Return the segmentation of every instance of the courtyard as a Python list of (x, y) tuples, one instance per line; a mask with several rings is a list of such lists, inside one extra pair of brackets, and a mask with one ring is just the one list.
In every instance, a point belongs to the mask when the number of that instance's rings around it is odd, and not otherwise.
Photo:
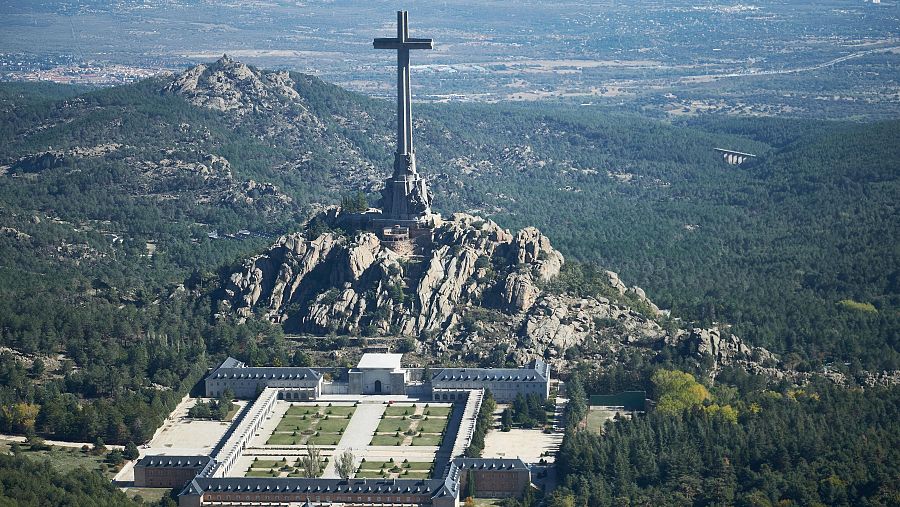
[(338, 478), (335, 464), (336, 458), (348, 450), (354, 457), (355, 477), (376, 478), (427, 478), (431, 476), (438, 451), (447, 432), (448, 422), (453, 409), (452, 404), (424, 402), (396, 401), (383, 397), (361, 397), (355, 400), (343, 398), (338, 401), (294, 402), (279, 400), (271, 413), (250, 440), (242, 455), (228, 475), (236, 477), (299, 477), (303, 475), (302, 459), (307, 456), (308, 447), (314, 448), (321, 458), (321, 478)]

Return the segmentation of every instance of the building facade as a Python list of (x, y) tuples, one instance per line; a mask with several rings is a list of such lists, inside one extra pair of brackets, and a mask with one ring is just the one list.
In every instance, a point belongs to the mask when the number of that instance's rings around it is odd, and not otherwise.
[(550, 367), (545, 361), (535, 360), (525, 367), (516, 369), (474, 368), (446, 368), (436, 371), (431, 378), (431, 399), (435, 401), (453, 401), (458, 397), (460, 392), (475, 389), (488, 389), (499, 403), (508, 403), (513, 401), (519, 393), (524, 396), (531, 394), (538, 394), (544, 399), (549, 398), (550, 388)]
[(323, 506), (336, 504), (389, 506), (393, 505), (447, 507), (459, 507), (458, 483), (451, 479), (347, 479), (269, 478), (204, 478), (198, 477), (190, 481), (179, 496), (179, 507), (199, 507), (205, 505), (265, 505), (269, 506), (284, 505), (297, 505), (307, 501), (310, 505)]
[(213, 465), (213, 459), (208, 456), (146, 456), (137, 461), (134, 467), (134, 487), (165, 488), (175, 488), (182, 487), (197, 476), (201, 474)]
[(493, 459), (471, 458), (458, 458), (453, 460), (452, 465), (456, 469), (461, 497), (466, 497), (470, 479), (474, 482), (474, 496), (485, 498), (505, 498), (510, 497), (521, 498), (531, 483), (531, 474), (529, 469), (521, 459)]
[(362, 358), (356, 368), (349, 370), (348, 375), (348, 392), (352, 394), (366, 394), (370, 395), (387, 394), (406, 394), (406, 387), (409, 377), (407, 371), (401, 367), (402, 354), (390, 353), (366, 353)]
[(402, 354), (378, 353), (366, 353), (356, 367), (346, 371), (345, 382), (324, 382), (324, 373), (315, 368), (301, 367), (249, 367), (234, 358), (229, 358), (210, 373), (205, 382), (206, 397), (217, 397), (229, 389), (237, 398), (254, 399), (265, 387), (278, 389), (280, 399), (295, 401), (313, 400), (330, 393), (369, 395), (385, 394), (418, 396), (435, 401), (456, 401), (462, 399), (465, 392), (477, 389), (489, 390), (497, 401), (503, 403), (513, 402), (517, 395), (539, 394), (543, 399), (549, 398), (551, 371), (550, 365), (541, 360), (535, 360), (521, 368), (439, 368), (424, 382), (410, 382), (410, 371), (401, 366)]

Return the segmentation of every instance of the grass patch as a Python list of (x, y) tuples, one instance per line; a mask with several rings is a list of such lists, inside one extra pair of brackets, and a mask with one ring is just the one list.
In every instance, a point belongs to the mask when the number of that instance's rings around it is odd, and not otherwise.
[(396, 437), (392, 435), (374, 435), (369, 445), (376, 446), (395, 446), (402, 443), (404, 437)]
[(366, 469), (356, 472), (355, 476), (358, 478), (382, 478), (383, 476), (381, 470), (371, 470)]
[(239, 406), (240, 405), (235, 404), (231, 411), (229, 411), (226, 415), (221, 421), (225, 422), (229, 422), (233, 420), (233, 419), (237, 414), (243, 407)]
[(411, 406), (401, 406), (393, 405), (386, 408), (384, 413), (385, 417), (401, 417), (405, 415), (408, 416), (413, 414), (416, 412), (416, 408)]
[(254, 469), (250, 469), (245, 473), (245, 477), (278, 477), (278, 472), (271, 470)]
[[(295, 471), (288, 474), (287, 477), (298, 478), (300, 478), (305, 477), (304, 473), (300, 470), (299, 469)], [(322, 463), (322, 470), (324, 470), (326, 464)], [(318, 476), (321, 476), (321, 472), (320, 475)]]
[(399, 478), (422, 479), (426, 479), (430, 477), (430, 472), (427, 470), (422, 471), (414, 470), (404, 469), (404, 471), (397, 475)]
[(382, 433), (392, 433), (398, 431), (402, 432), (406, 431), (409, 427), (409, 421), (404, 421), (397, 419), (384, 419), (380, 421), (380, 422), (375, 432)]
[[(32, 460), (37, 461), (49, 460), (51, 467), (59, 472), (63, 474), (68, 474), (78, 468), (84, 468), (91, 471), (103, 471), (103, 475), (109, 479), (115, 476), (116, 470), (104, 466), (105, 455), (99, 456), (89, 453), (82, 452), (79, 448), (74, 448), (51, 446), (49, 450), (45, 450), (33, 451), (28, 444), (22, 443), (19, 447), (23, 450), (22, 455), (27, 457)], [(3, 441), (7, 446), (7, 453), (9, 441)]]
[(332, 446), (337, 445), (341, 438), (342, 435), (336, 434), (323, 433), (323, 434), (310, 436), (306, 443), (318, 446)]
[(266, 445), (297, 445), (301, 438), (301, 436), (294, 436), (290, 433), (275, 433), (267, 440)]
[(427, 433), (434, 433), (439, 434), (443, 432), (447, 425), (447, 418), (439, 418), (431, 417), (427, 420), (423, 420), (419, 421), (417, 428), (419, 431)]
[(286, 418), (279, 422), (276, 428), (276, 431), (281, 432), (297, 431), (301, 431), (309, 428), (312, 422), (313, 421), (307, 420), (302, 420), (298, 418)]
[(430, 477), (432, 466), (432, 462), (425, 462), (403, 463), (398, 461), (392, 462), (386, 462), (372, 461), (362, 463), (356, 473), (356, 477), (363, 478), (380, 478), (384, 475), (391, 477), (417, 479), (424, 479)]
[(411, 445), (416, 446), (439, 446), (441, 442), (441, 437), (436, 435), (431, 435), (425, 434), (413, 438)]
[(327, 420), (319, 420), (316, 430), (317, 431), (332, 433), (337, 433), (345, 430), (348, 425), (349, 420), (341, 418), (330, 418)]
[(258, 469), (265, 469), (281, 467), (286, 463), (279, 460), (257, 460), (252, 463), (251, 467)]
[(586, 420), (586, 428), (596, 434), (602, 434), (605, 423), (609, 420), (611, 420), (615, 413), (614, 411), (594, 409), (588, 412)]
[(429, 407), (425, 409), (424, 414), (431, 417), (449, 417), (453, 407)]
[(364, 470), (375, 470), (388, 469), (393, 467), (396, 463), (386, 462), (368, 461), (360, 464), (359, 469)]
[(149, 503), (158, 502), (171, 493), (171, 488), (145, 488), (127, 487), (126, 493), (131, 497), (137, 495), (141, 497), (145, 502)]
[(352, 415), (355, 411), (355, 407), (351, 406), (335, 406), (331, 407), (326, 407), (324, 410), (325, 413), (333, 417), (345, 417), (345, 419), (347, 415)]
[(423, 471), (428, 472), (432, 467), (433, 462), (411, 462), (407, 463), (402, 463), (401, 466), (411, 471)]
[(317, 412), (318, 409), (316, 407), (308, 406), (293, 406), (288, 408), (285, 414), (285, 417), (295, 416), (298, 417), (305, 415), (309, 416)]
[(878, 313), (874, 305), (870, 303), (859, 302), (849, 299), (845, 299), (838, 302), (838, 305), (845, 309), (850, 310), (857, 311), (874, 314)]

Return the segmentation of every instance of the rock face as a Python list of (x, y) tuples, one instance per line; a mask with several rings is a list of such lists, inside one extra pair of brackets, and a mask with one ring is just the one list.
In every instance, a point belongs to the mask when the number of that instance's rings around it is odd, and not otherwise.
[[(536, 229), (525, 229), (514, 236), (491, 221), (464, 214), (457, 214), (434, 229), (432, 236), (417, 247), (415, 256), (404, 257), (384, 245), (372, 232), (360, 232), (348, 237), (328, 232), (311, 239), (299, 233), (282, 237), (265, 253), (246, 261), (240, 271), (231, 274), (225, 282), (220, 307), (222, 315), (232, 312), (246, 318), (256, 311), (275, 322), (284, 322), (299, 331), (350, 333), (391, 333), (411, 336), (448, 331), (459, 320), (459, 308), (474, 304), (502, 307), (511, 312), (527, 310), (540, 292), (535, 281), (548, 281), (559, 273), (564, 259)], [(503, 272), (497, 273), (497, 266), (504, 266)]]
[(269, 111), (282, 101), (294, 101), (299, 99), (299, 94), (294, 88), (295, 84), (287, 72), (258, 72), (244, 64), (233, 60), (226, 55), (211, 65), (200, 64), (185, 71), (165, 87), (165, 91), (182, 95), (195, 105), (221, 111), (233, 111), (239, 114), (247, 114), (252, 112)]
[[(776, 360), (767, 350), (749, 347), (740, 338), (719, 329), (682, 329), (661, 323), (663, 314), (639, 287), (628, 288), (613, 271), (606, 271), (605, 296), (578, 297), (556, 289), (545, 289), (559, 274), (565, 259), (536, 228), (527, 228), (513, 234), (491, 221), (460, 213), (436, 226), (431, 235), (406, 248), (388, 247), (372, 232), (357, 232), (350, 235), (296, 233), (279, 238), (266, 252), (248, 260), (226, 278), (219, 304), (219, 315), (246, 318), (255, 314), (286, 325), (289, 330), (298, 332), (408, 336), (419, 338), (431, 353), (455, 359), (493, 364), (507, 360), (520, 362), (540, 356), (563, 368), (568, 356), (589, 357), (601, 362), (635, 352), (652, 357), (664, 350), (700, 361), (712, 361), (713, 370), (728, 364), (759, 364)], [(334, 225), (339, 218), (333, 209), (320, 214), (320, 220)]]

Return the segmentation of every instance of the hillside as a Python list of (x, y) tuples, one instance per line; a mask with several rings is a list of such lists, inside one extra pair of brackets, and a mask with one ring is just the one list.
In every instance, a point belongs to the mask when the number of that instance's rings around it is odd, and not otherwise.
[[(356, 190), (371, 194), (392, 163), (393, 108), (300, 74), (262, 71), (225, 58), (176, 76), (165, 76), (123, 87), (93, 91), (1, 84), (0, 163), (0, 311), (1, 345), (19, 353), (0, 356), (8, 378), (0, 395), (5, 403), (25, 401), (41, 408), (36, 420), (2, 420), (7, 431), (33, 427), (44, 433), (88, 440), (101, 433), (111, 441), (141, 440), (155, 427), (169, 405), (198, 378), (210, 355), (232, 354), (258, 363), (303, 361), (282, 338), (284, 329), (252, 311), (244, 325), (209, 317), (221, 309), (211, 290), (281, 236), (298, 232), (318, 208)], [(438, 212), (479, 215), (511, 230), (536, 225), (567, 260), (560, 279), (567, 287), (545, 291), (602, 296), (610, 284), (595, 264), (618, 272), (627, 285), (640, 285), (660, 307), (670, 308), (686, 330), (725, 323), (750, 345), (767, 347), (793, 368), (816, 371), (827, 361), (853, 361), (846, 374), (898, 368), (897, 260), (897, 219), (897, 123), (863, 124), (754, 119), (703, 120), (673, 125), (631, 116), (611, 116), (592, 108), (457, 104), (416, 107), (417, 151), (421, 171), (429, 177)], [(760, 154), (757, 161), (738, 167), (725, 165), (711, 149), (717, 145)], [(555, 350), (575, 358), (605, 351), (562, 343)], [(357, 327), (339, 327), (343, 333), (363, 330), (374, 322), (362, 312)], [(377, 334), (403, 324), (391, 318), (371, 331)], [(54, 367), (30, 372), (37, 357)], [(485, 315), (473, 314), (460, 325), (484, 320)], [(327, 332), (325, 322), (306, 331)], [(413, 324), (413, 336), (427, 329)]]
[[(897, 159), (896, 121), (867, 125), (767, 119), (699, 120), (673, 125), (634, 117), (608, 116), (589, 108), (442, 105), (417, 107), (418, 155), (442, 213), (463, 211), (491, 218), (504, 227), (538, 226), (570, 260), (599, 263), (645, 289), (677, 316), (702, 323), (729, 322), (746, 339), (781, 353), (792, 353), (806, 367), (853, 356), (869, 367), (896, 369), (897, 345), (884, 339), (897, 334), (897, 250), (877, 238), (898, 237), (895, 204), (899, 188), (890, 162)], [(177, 281), (193, 271), (207, 271), (298, 227), (310, 202), (336, 202), (340, 194), (362, 189), (372, 195), (391, 160), (392, 108), (302, 75), (260, 71), (226, 58), (183, 74), (57, 101), (43, 100), (5, 109), (2, 134), (13, 141), (2, 146), (3, 195), (9, 228), (33, 236), (50, 222), (76, 236), (62, 246), (116, 271), (128, 246), (135, 255), (153, 240), (156, 283)], [(711, 149), (719, 145), (761, 154), (752, 165), (726, 166)], [(147, 267), (127, 263), (118, 275), (142, 286)], [(859, 313), (838, 304), (846, 299), (874, 305), (878, 313)], [(223, 237), (243, 229), (269, 240), (234, 241)], [(130, 239), (120, 247), (98, 237), (103, 233)]]

